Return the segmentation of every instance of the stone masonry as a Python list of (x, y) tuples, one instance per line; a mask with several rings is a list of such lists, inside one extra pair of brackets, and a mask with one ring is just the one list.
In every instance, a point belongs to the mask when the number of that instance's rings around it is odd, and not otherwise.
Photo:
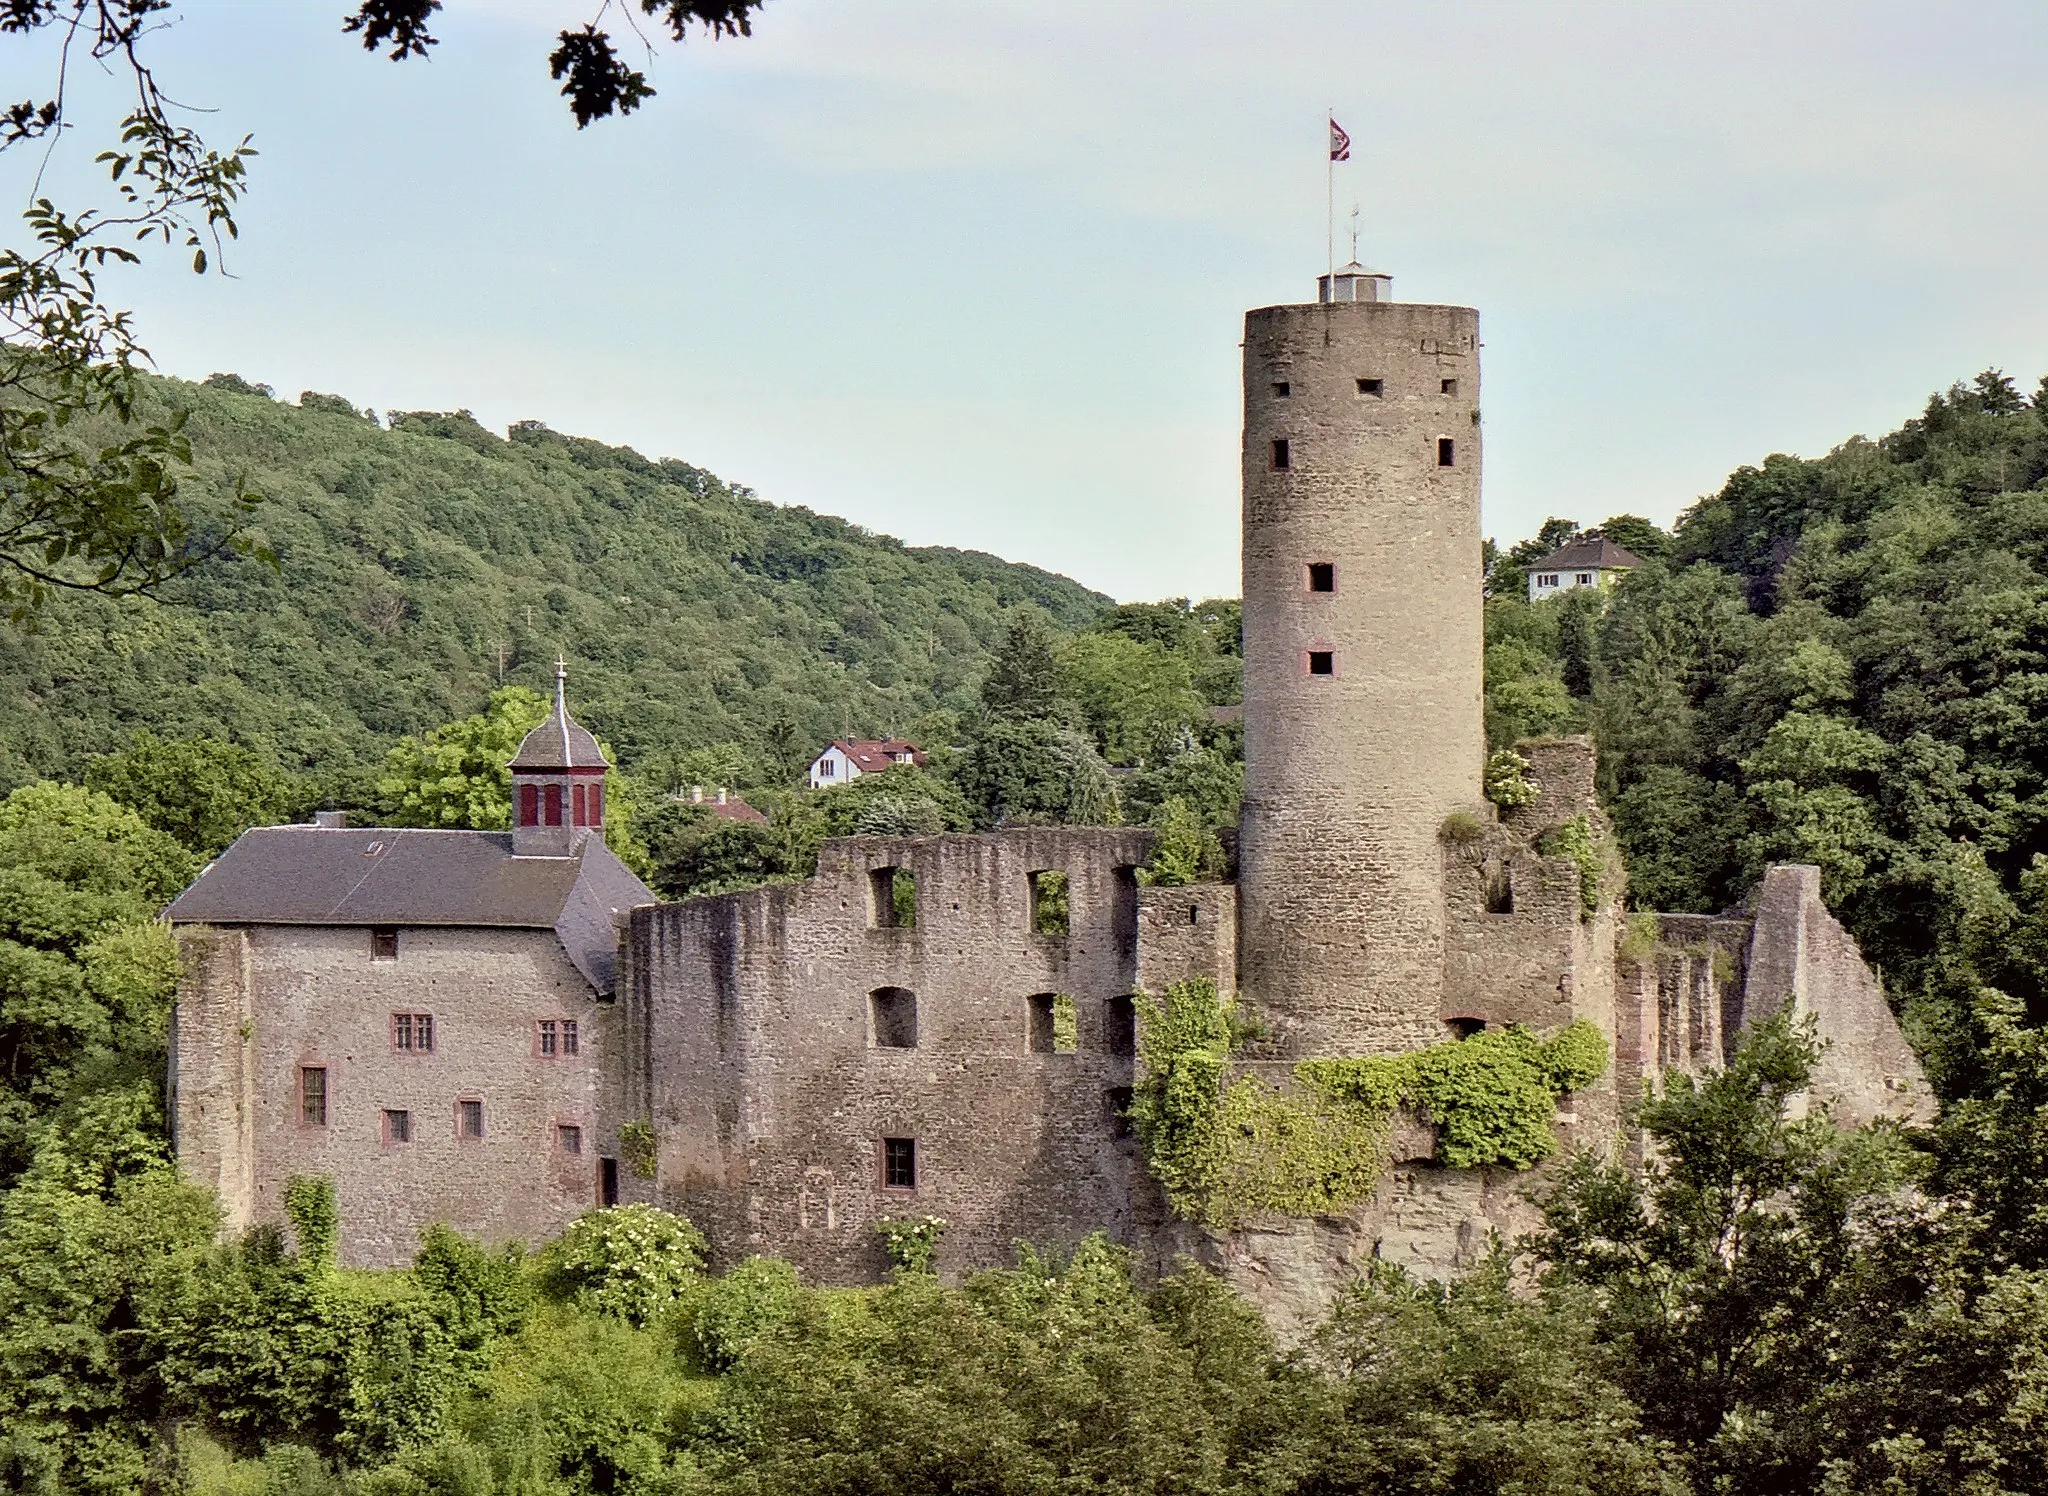
[[(1236, 880), (1184, 889), (1140, 886), (1151, 834), (1139, 829), (1011, 827), (978, 834), (829, 840), (807, 881), (661, 904), (601, 846), (603, 756), (558, 700), (514, 762), (514, 833), (407, 833), (417, 844), (305, 827), (251, 832), (171, 908), (187, 957), (175, 1037), (174, 1108), (183, 1167), (222, 1196), (230, 1227), (278, 1219), (283, 1181), (301, 1171), (335, 1176), (348, 1262), (402, 1262), (436, 1219), (491, 1240), (545, 1240), (592, 1203), (653, 1200), (696, 1221), (722, 1264), (773, 1253), (822, 1284), (873, 1282), (886, 1266), (875, 1224), (886, 1217), (944, 1217), (939, 1266), (949, 1276), (1010, 1261), (1019, 1240), (1056, 1248), (1103, 1230), (1157, 1268), (1186, 1253), (1214, 1266), (1284, 1326), (1314, 1317), (1371, 1257), (1442, 1276), (1531, 1223), (1527, 1175), (1439, 1167), (1428, 1117), (1404, 1118), (1375, 1196), (1339, 1216), (1205, 1231), (1171, 1219), (1124, 1116), (1136, 1078), (1140, 995), (1195, 976), (1211, 979), (1266, 1027), (1244, 1064), (1283, 1079), (1299, 1058), (1397, 1052), (1514, 1023), (1546, 1035), (1583, 1018), (1610, 1038), (1614, 1064), (1555, 1118), (1564, 1146), (1627, 1147), (1627, 1106), (1668, 1072), (1722, 1065), (1747, 1022), (1790, 1005), (1829, 1042), (1815, 1090), (1847, 1120), (1928, 1116), (1926, 1086), (1872, 972), (1822, 902), (1813, 868), (1775, 867), (1744, 907), (1721, 915), (1623, 916), (1619, 865), (1605, 866), (1590, 910), (1580, 867), (1548, 839), (1578, 817), (1605, 844), (1590, 741), (1574, 737), (1524, 744), (1535, 801), (1500, 813), (1483, 797), (1477, 313), (1380, 302), (1264, 308), (1245, 321), (1244, 516), (1246, 786)], [(400, 1012), (433, 1014), (434, 1053), (403, 1053), (391, 1037)], [(578, 1053), (541, 1055), (537, 1024), (576, 1020)], [(324, 1115), (310, 1121), (304, 1076), (322, 1071)], [(483, 1136), (462, 1136), (462, 1101), (483, 1103)], [(379, 1119), (399, 1110), (416, 1120), (398, 1144)]]

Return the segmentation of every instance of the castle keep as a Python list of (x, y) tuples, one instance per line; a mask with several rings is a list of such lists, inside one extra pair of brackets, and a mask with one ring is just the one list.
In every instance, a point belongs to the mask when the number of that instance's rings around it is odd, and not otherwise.
[(944, 1217), (943, 1271), (1006, 1263), (1018, 1239), (1055, 1245), (1104, 1229), (1154, 1262), (1192, 1251), (1283, 1316), (1311, 1312), (1371, 1255), (1447, 1272), (1526, 1219), (1520, 1175), (1438, 1165), (1426, 1115), (1399, 1129), (1378, 1191), (1342, 1214), (1199, 1229), (1171, 1217), (1125, 1118), (1140, 1061), (1135, 995), (1206, 976), (1264, 1025), (1244, 1065), (1279, 1072), (1298, 1059), (1397, 1054), (1512, 1023), (1545, 1035), (1584, 1019), (1609, 1041), (1607, 1074), (1561, 1104), (1555, 1126), (1565, 1144), (1618, 1142), (1622, 1102), (1663, 1071), (1720, 1065), (1744, 1023), (1790, 1005), (1831, 1041), (1816, 1083), (1849, 1120), (1925, 1113), (1924, 1085), (1872, 974), (1822, 902), (1813, 868), (1776, 867), (1739, 912), (1665, 917), (1630, 931), (1558, 834), (1605, 835), (1585, 739), (1524, 744), (1535, 797), (1500, 811), (1487, 799), (1481, 677), (1479, 328), (1475, 311), (1382, 299), (1261, 308), (1247, 316), (1244, 345), (1243, 554), (1246, 782), (1235, 880), (1185, 889), (1140, 886), (1151, 834), (1136, 829), (1022, 828), (923, 838), (855, 837), (828, 842), (809, 881), (662, 904), (603, 847), (603, 757), (565, 701), (514, 758), (511, 834), (286, 827), (248, 832), (170, 908), (188, 955), (173, 1052), (177, 1147), (189, 1173), (220, 1192), (231, 1226), (280, 1218), (284, 1180), (314, 1170), (338, 1180), (344, 1258), (363, 1265), (403, 1262), (434, 1219), (489, 1238), (541, 1239), (593, 1204), (648, 1200), (691, 1216), (726, 1263), (756, 1252), (790, 1257), (815, 1282), (870, 1282), (884, 1267), (875, 1226), (883, 1217)]

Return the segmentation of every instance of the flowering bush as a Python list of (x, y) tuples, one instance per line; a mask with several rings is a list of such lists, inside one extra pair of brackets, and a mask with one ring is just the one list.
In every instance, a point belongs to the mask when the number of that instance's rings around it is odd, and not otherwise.
[(545, 1274), (553, 1293), (642, 1327), (669, 1307), (695, 1278), (704, 1265), (705, 1238), (689, 1221), (651, 1206), (635, 1204), (593, 1211), (579, 1218), (544, 1254)]
[(900, 1273), (932, 1274), (935, 1270), (935, 1257), (938, 1241), (948, 1223), (942, 1217), (883, 1218), (877, 1222), (877, 1231), (882, 1237), (892, 1265)]

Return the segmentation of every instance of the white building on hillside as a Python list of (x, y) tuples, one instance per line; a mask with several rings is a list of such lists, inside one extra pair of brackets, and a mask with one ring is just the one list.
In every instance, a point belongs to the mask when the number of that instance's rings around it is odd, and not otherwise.
[(808, 781), (812, 788), (828, 788), (847, 783), (863, 774), (880, 772), (897, 764), (925, 764), (926, 756), (915, 744), (905, 740), (859, 740), (850, 738), (833, 740), (810, 766)]

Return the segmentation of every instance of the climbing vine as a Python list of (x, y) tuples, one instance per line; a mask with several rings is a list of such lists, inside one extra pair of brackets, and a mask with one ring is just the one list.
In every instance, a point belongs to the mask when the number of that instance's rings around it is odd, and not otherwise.
[(1130, 1113), (1145, 1144), (1148, 1165), (1178, 1214), (1210, 1226), (1228, 1226), (1262, 1213), (1303, 1216), (1339, 1211), (1370, 1194), (1383, 1170), (1395, 1112), (1412, 1107), (1437, 1127), (1437, 1159), (1448, 1166), (1528, 1168), (1556, 1150), (1551, 1124), (1560, 1096), (1597, 1080), (1608, 1064), (1607, 1043), (1595, 1027), (1581, 1019), (1546, 1041), (1516, 1026), (1397, 1055), (1306, 1061), (1294, 1066), (1295, 1089), (1282, 1090), (1252, 1075), (1229, 1076), (1230, 1060), (1252, 1032), (1211, 981), (1195, 978), (1139, 1003), (1141, 1070)]
[(933, 1216), (919, 1217), (883, 1217), (877, 1221), (876, 1228), (894, 1270), (901, 1275), (932, 1274), (935, 1270), (938, 1243), (948, 1223), (944, 1218)]
[(1604, 859), (1595, 841), (1588, 818), (1582, 813), (1549, 831), (1539, 839), (1538, 850), (1542, 855), (1568, 858), (1576, 864), (1579, 872), (1582, 918), (1590, 920), (1599, 908), (1603, 887)]
[(648, 1121), (629, 1121), (620, 1127), (620, 1153), (636, 1177), (650, 1180), (658, 1176), (658, 1149), (653, 1127)]

